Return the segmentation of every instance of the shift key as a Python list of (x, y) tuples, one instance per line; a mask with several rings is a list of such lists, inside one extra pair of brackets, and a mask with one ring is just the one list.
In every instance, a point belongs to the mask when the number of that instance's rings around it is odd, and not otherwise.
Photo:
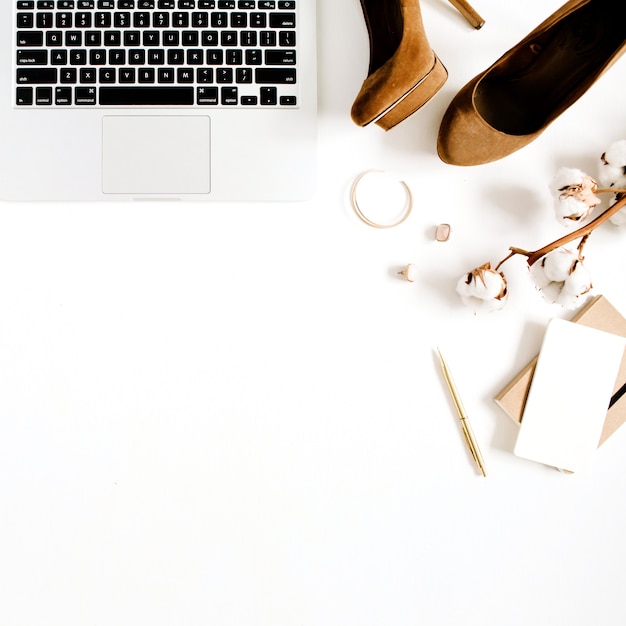
[(17, 68), (17, 84), (53, 84), (57, 82), (57, 68)]
[(255, 82), (258, 84), (296, 84), (296, 72), (295, 68), (257, 68), (255, 71)]

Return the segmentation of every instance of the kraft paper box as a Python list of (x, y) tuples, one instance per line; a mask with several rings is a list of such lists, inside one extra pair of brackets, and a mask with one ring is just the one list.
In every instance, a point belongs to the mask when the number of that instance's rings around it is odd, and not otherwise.
[[(626, 320), (609, 302), (605, 297), (600, 295), (591, 300), (571, 321), (626, 337)], [(516, 423), (520, 425), (528, 392), (537, 360), (536, 356), (494, 399), (497, 405)], [(626, 397), (622, 397), (626, 392), (626, 353), (621, 363), (599, 443), (599, 446), (620, 427), (626, 420)]]

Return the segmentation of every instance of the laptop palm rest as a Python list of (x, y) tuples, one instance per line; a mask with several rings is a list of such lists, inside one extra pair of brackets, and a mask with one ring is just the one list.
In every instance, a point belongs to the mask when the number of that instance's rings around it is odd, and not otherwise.
[(210, 118), (206, 116), (176, 116), (172, 115), (122, 116), (104, 116), (103, 122), (103, 192), (110, 194), (201, 194), (210, 192)]

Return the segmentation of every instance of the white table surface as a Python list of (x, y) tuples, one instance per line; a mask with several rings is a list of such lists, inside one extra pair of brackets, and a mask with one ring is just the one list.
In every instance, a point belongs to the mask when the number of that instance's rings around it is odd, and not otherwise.
[[(442, 163), (434, 152), (439, 120), (456, 91), (560, 6), (559, 0), (475, 1), (487, 24), (476, 32), (444, 0), (423, 0), (423, 13), (430, 41), (449, 70), (449, 80), (434, 100), (391, 132), (353, 126), (348, 112), (368, 69), (368, 41), (359, 1), (319, 0), (319, 186), (312, 202), (278, 205), (135, 204), (0, 204), (0, 623), (7, 626), (256, 626), (623, 625), (626, 621), (626, 497), (626, 428), (604, 443), (588, 473), (568, 475), (512, 455), (517, 429), (492, 398), (537, 351), (548, 319), (572, 314), (545, 303), (529, 282), (521, 256), (505, 264), (511, 295), (504, 311), (479, 318), (462, 306), (455, 292), (456, 279), (474, 266), (503, 258), (511, 245), (535, 249), (564, 233), (554, 219), (547, 184), (561, 164), (595, 173), (595, 161), (610, 143), (626, 137), (623, 94), (626, 61), (621, 61), (529, 147), (494, 164), (462, 169)], [(353, 179), (372, 167), (406, 180), (416, 195), (415, 211), (403, 225), (383, 232), (358, 221), (346, 199)], [(596, 290), (626, 313), (626, 232), (607, 225), (593, 234), (585, 250)], [(468, 454), (433, 352), (437, 343), (444, 348), (487, 464), (488, 478), (481, 477)], [(419, 281), (406, 283), (395, 273), (409, 262), (419, 265)], [(449, 242), (434, 242), (433, 228), (444, 221), (453, 227)], [(585, 384), (573, 379), (572, 392)]]

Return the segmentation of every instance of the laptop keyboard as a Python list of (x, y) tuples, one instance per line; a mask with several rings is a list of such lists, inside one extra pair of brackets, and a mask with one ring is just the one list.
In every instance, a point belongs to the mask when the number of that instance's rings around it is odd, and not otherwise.
[(296, 0), (13, 0), (16, 4), (15, 105), (21, 107), (86, 107), (181, 106), (238, 108), (261, 107), (293, 107), (298, 105), (296, 18)]

